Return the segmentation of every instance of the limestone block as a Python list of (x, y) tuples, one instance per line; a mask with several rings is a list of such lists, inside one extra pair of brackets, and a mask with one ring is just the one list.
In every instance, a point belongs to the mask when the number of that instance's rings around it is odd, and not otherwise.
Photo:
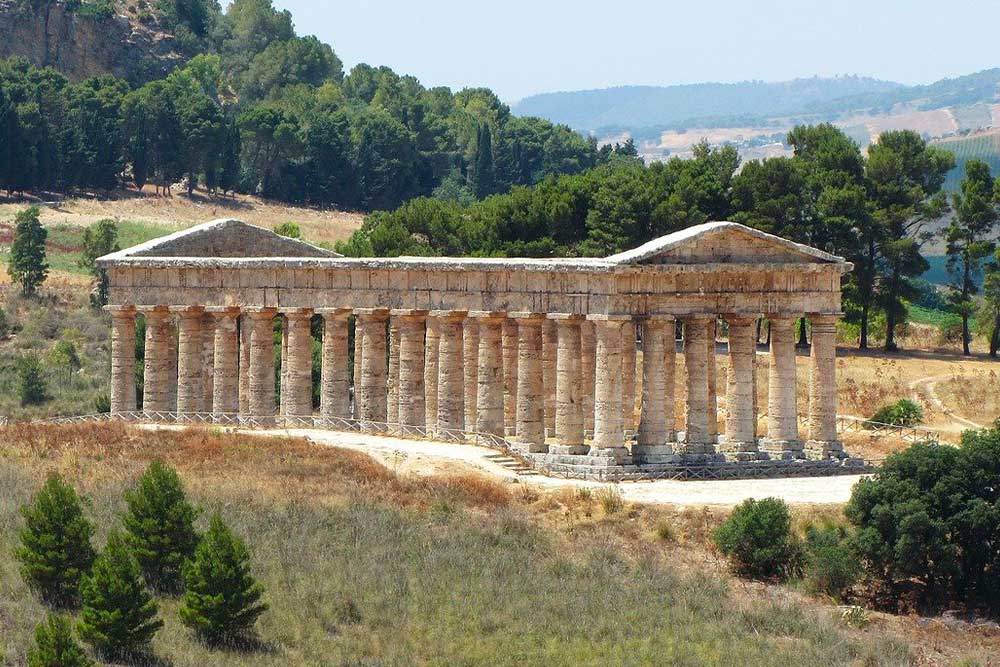
[(809, 394), (809, 440), (805, 448), (811, 456), (819, 458), (842, 458), (846, 456), (837, 435), (836, 326), (839, 315), (833, 314), (809, 314), (812, 333)]
[(349, 309), (334, 309), (322, 313), (324, 320), (322, 347), (320, 412), (322, 417), (331, 418), (350, 418), (350, 381), (348, 369), (348, 325)]
[(585, 320), (581, 323), (581, 346), (582, 406), (584, 417), (584, 427), (586, 432), (593, 432), (594, 426), (595, 367), (596, 342), (595, 325), (593, 321)]
[(730, 335), (728, 339), (730, 360), (727, 376), (727, 400), (726, 431), (722, 451), (729, 453), (757, 451), (756, 432), (757, 417), (755, 404), (756, 386), (756, 317), (734, 316), (726, 316)]
[(465, 422), (467, 429), (474, 430), (477, 422), (478, 380), (479, 332), (479, 324), (476, 318), (468, 317), (463, 323), (463, 353)]
[(213, 381), (212, 412), (217, 420), (224, 415), (233, 416), (239, 411), (239, 355), (237, 329), (238, 310), (234, 308), (215, 313), (215, 323), (213, 341)]
[(312, 311), (307, 309), (299, 309), (284, 313), (287, 327), (286, 371), (283, 376), (287, 386), (282, 388), (282, 392), (285, 396), (285, 415), (295, 417), (306, 417), (312, 415), (312, 341), (310, 325)]
[(275, 415), (276, 407), (275, 398), (275, 366), (273, 328), (273, 322), (276, 312), (272, 309), (260, 309), (249, 312), (251, 328), (250, 341), (249, 386), (249, 411), (252, 416), (266, 422)]
[(516, 436), (517, 393), (518, 375), (518, 328), (516, 320), (506, 318), (502, 325), (504, 418), (505, 434), (509, 436)]
[(481, 433), (504, 436), (504, 399), (503, 392), (504, 386), (503, 365), (502, 328), (504, 320), (502, 313), (485, 313), (481, 315), (477, 314), (478, 332), (477, 387), (477, 413), (476, 430)]
[(135, 316), (135, 309), (131, 307), (109, 309), (112, 319), (111, 352), (111, 415), (136, 411), (135, 356), (135, 337), (136, 333)]
[(556, 379), (557, 339), (556, 322), (550, 319), (545, 319), (542, 324), (542, 347), (544, 411), (544, 424), (546, 436), (551, 436), (555, 434), (556, 409)]
[(398, 315), (400, 348), (399, 355), (398, 421), (405, 434), (407, 427), (424, 428), (426, 415), (425, 400), (425, 344), (424, 335), (426, 311), (405, 311)]
[(763, 444), (763, 449), (775, 456), (786, 458), (800, 457), (804, 446), (799, 438), (796, 398), (796, 373), (794, 324), (797, 317), (781, 316), (769, 314), (771, 346), (768, 381), (768, 435)]
[(435, 427), (438, 419), (438, 388), (439, 366), (440, 323), (437, 317), (429, 316), (426, 321), (425, 327), (424, 384), (425, 425), (429, 428)]
[(623, 427), (626, 432), (634, 432), (636, 427), (635, 417), (636, 399), (636, 327), (634, 322), (626, 321), (622, 327), (622, 393), (623, 415)]
[(628, 455), (628, 451), (624, 446), (622, 395), (622, 320), (608, 319), (595, 320), (596, 341), (595, 398), (594, 438), (589, 454), (593, 456), (623, 459)]
[(362, 343), (361, 383), (360, 392), (356, 395), (359, 417), (363, 430), (378, 431), (385, 428), (379, 424), (386, 423), (387, 413), (387, 372), (386, 323), (388, 312), (376, 310), (359, 311), (357, 317)]
[(513, 313), (518, 324), (518, 375), (517, 398), (517, 439), (525, 450), (531, 452), (544, 452), (548, 450), (545, 442), (544, 421), (542, 326), (544, 318), (541, 314), (529, 313)]
[(580, 324), (582, 317), (571, 317), (555, 320), (557, 335), (555, 433), (557, 444), (549, 448), (550, 453), (571, 454), (585, 454), (589, 450), (584, 444), (584, 434), (581, 365), (581, 331)]
[(466, 315), (464, 311), (451, 311), (442, 313), (430, 313), (438, 317), (440, 338), (439, 345), (437, 393), (438, 405), (437, 425), (439, 438), (456, 437), (455, 432), (465, 431), (465, 403), (464, 346), (463, 325)]

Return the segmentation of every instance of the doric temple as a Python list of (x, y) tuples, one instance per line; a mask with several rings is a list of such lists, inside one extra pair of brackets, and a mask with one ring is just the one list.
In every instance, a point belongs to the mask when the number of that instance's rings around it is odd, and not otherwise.
[[(852, 266), (842, 258), (731, 222), (712, 222), (695, 226), (606, 258), (350, 258), (234, 220), (218, 220), (103, 257), (97, 263), (109, 273), (112, 323), (112, 413), (157, 419), (212, 420), (224, 423), (347, 425), (366, 431), (458, 439), (472, 432), (510, 442), (525, 456), (550, 469), (583, 470), (729, 462), (820, 460), (834, 462), (845, 457), (837, 432), (835, 323), (840, 315), (841, 277)], [(808, 410), (799, 424), (794, 322), (805, 315), (811, 326)], [(759, 319), (770, 322), (766, 406), (757, 406), (756, 375)], [(137, 413), (135, 338), (137, 315), (146, 320), (142, 407)], [(716, 386), (716, 339), (723, 322), (729, 344), (726, 385)], [(322, 326), (318, 411), (314, 409), (312, 326)], [(282, 346), (275, 345), (275, 318), (281, 318)], [(674, 373), (678, 353), (685, 359), (683, 378)], [(758, 437), (758, 413), (766, 413), (765, 435)], [(724, 420), (717, 406), (719, 392), (726, 394)]]

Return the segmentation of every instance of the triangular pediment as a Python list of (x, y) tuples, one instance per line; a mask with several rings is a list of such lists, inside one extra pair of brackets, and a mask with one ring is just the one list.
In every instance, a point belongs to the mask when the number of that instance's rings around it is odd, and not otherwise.
[(107, 256), (106, 260), (130, 257), (247, 258), (278, 257), (301, 258), (340, 257), (336, 253), (299, 240), (282, 236), (270, 230), (233, 219), (219, 219), (198, 225), (167, 236), (161, 237)]
[(751, 264), (774, 263), (845, 263), (844, 259), (809, 246), (801, 244), (736, 223), (724, 221), (704, 223), (653, 240), (634, 249), (610, 256), (606, 260), (622, 265), (727, 263)]

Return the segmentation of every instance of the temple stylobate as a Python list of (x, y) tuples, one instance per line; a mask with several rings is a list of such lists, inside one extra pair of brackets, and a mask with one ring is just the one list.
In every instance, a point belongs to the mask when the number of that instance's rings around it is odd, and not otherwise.
[[(166, 419), (207, 418), (224, 423), (346, 425), (366, 431), (458, 439), (474, 433), (511, 443), (526, 457), (548, 470), (652, 469), (658, 466), (766, 461), (839, 460), (845, 457), (837, 433), (835, 324), (840, 314), (841, 276), (852, 267), (842, 258), (731, 222), (712, 222), (695, 226), (606, 258), (350, 258), (234, 220), (218, 220), (100, 258), (98, 265), (109, 272), (112, 323), (112, 413)], [(799, 416), (794, 322), (804, 316), (811, 324), (807, 414)], [(766, 405), (757, 405), (758, 320), (769, 322)], [(137, 408), (135, 341), (137, 315), (145, 319), (142, 407)], [(313, 342), (317, 328), (322, 343), (318, 409), (314, 409)], [(728, 341), (725, 383), (717, 381), (716, 352), (721, 330)], [(275, 319), (280, 319), (280, 346), (276, 344)], [(758, 434), (759, 414), (767, 415)]]

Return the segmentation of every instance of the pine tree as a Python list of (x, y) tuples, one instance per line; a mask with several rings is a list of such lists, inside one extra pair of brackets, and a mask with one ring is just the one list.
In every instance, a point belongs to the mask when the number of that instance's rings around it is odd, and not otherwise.
[(153, 461), (134, 487), (124, 493), (128, 511), (123, 518), (126, 538), (148, 583), (156, 590), (170, 592), (178, 591), (182, 583), (182, 564), (193, 556), (198, 540), (193, 524), (198, 512), (186, 499), (180, 480), (175, 470), (158, 461)]
[(115, 530), (110, 535), (105, 549), (96, 559), (91, 573), (84, 577), (81, 587), (83, 606), (77, 630), (80, 636), (105, 658), (114, 660), (140, 657), (149, 653), (151, 640), (163, 623), (157, 616), (157, 604), (145, 587), (138, 564), (121, 533)]
[(70, 620), (65, 616), (57, 614), (49, 614), (35, 629), (35, 646), (29, 650), (27, 655), (28, 667), (92, 667), (94, 663), (88, 657), (73, 635)]
[(51, 475), (36, 495), (31, 504), (21, 509), (26, 523), (20, 532), (20, 545), (15, 551), (15, 557), (21, 564), (21, 574), (30, 587), (36, 591), (46, 603), (61, 608), (72, 607), (78, 604), (81, 577), (90, 569), (94, 559), (94, 552), (90, 542), (94, 528), (84, 515), (80, 501), (74, 490), (57, 475)]
[(13, 282), (20, 283), (23, 295), (32, 296), (47, 276), (48, 268), (46, 260), (45, 242), (47, 237), (47, 231), (39, 221), (39, 207), (33, 206), (18, 213), (15, 218), (15, 228), (8, 266), (8, 273)]
[(249, 555), (245, 544), (230, 531), (219, 516), (215, 515), (196, 550), (194, 559), (184, 566), (184, 576), (186, 589), (179, 612), (182, 622), (210, 644), (229, 644), (242, 638), (249, 632), (258, 617), (268, 607), (261, 600), (264, 588), (249, 574)]

